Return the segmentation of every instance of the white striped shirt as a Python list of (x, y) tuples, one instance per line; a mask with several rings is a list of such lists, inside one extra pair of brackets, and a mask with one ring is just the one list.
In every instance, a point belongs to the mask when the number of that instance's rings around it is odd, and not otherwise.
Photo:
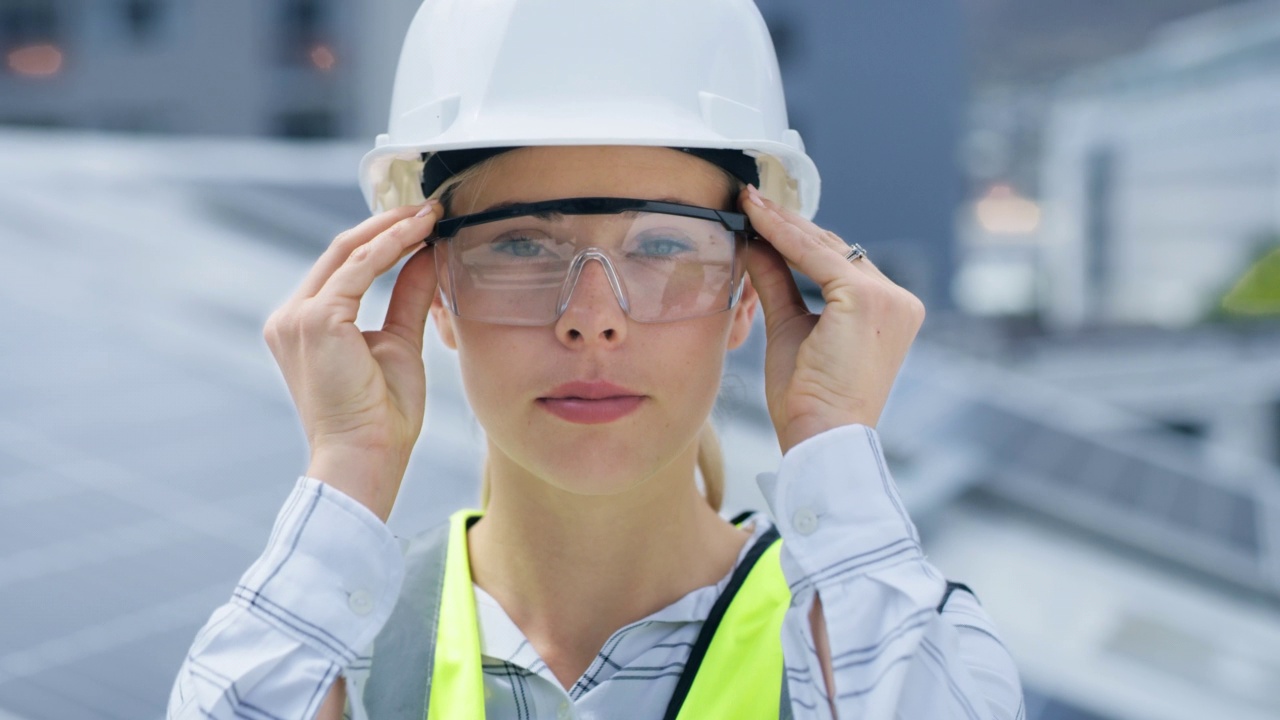
[[(794, 599), (783, 624), (782, 645), (794, 718), (831, 718), (826, 686), (808, 618), (816, 592), (822, 599), (835, 682), (834, 705), (840, 718), (1019, 720), (1025, 715), (1017, 671), (984, 610), (968, 592), (955, 591), (938, 613), (947, 582), (927, 561), (886, 466), (875, 430), (852, 424), (812, 437), (787, 452), (777, 474), (763, 473), (758, 479), (783, 539), (782, 565)], [(300, 478), (279, 516), (264, 554), (247, 571), (229, 603), (217, 609), (196, 638), (172, 690), (168, 718), (312, 718), (333, 679), (341, 673), (347, 684), (350, 717), (365, 720), (361, 699), (375, 639), (394, 607), (404, 575), (402, 545), (382, 522), (356, 501), (312, 478)], [(694, 639), (729, 576), (615, 632), (579, 681), (566, 692), (496, 601), (477, 588), (487, 714), (491, 720), (535, 718), (661, 718)], [(771, 526), (765, 514), (756, 514), (756, 537)]]

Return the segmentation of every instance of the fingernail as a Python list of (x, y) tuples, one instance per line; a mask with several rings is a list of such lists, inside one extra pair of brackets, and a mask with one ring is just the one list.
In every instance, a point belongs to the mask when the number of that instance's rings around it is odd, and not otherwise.
[(420, 218), (432, 212), (438, 202), (433, 199), (425, 202), (420, 210), (416, 213), (415, 218)]
[(748, 194), (751, 202), (761, 208), (766, 208), (766, 206), (756, 187), (749, 184), (748, 187)]

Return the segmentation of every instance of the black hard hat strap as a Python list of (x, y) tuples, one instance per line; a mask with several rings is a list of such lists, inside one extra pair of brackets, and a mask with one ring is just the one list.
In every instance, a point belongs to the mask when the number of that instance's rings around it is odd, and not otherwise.
[[(421, 185), (424, 197), (429, 197), (448, 179), (487, 159), (516, 148), (512, 147), (493, 147), (443, 151), (432, 153), (423, 153), (424, 165), (422, 173)], [(732, 150), (705, 148), (673, 148), (717, 165), (745, 184), (759, 185), (759, 173), (755, 158), (739, 150)]]

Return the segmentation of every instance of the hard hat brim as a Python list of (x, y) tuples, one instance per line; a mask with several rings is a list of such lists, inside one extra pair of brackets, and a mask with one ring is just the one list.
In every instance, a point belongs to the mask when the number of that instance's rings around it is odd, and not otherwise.
[(701, 119), (684, 121), (668, 107), (652, 114), (632, 110), (618, 113), (608, 122), (600, 122), (600, 110), (597, 106), (589, 115), (594, 121), (586, 124), (569, 109), (540, 117), (507, 118), (492, 112), (466, 123), (466, 134), (450, 132), (463, 122), (432, 136), (391, 144), (380, 135), (379, 144), (363, 156), (359, 168), (360, 187), (372, 212), (424, 201), (419, 184), (422, 153), (487, 147), (615, 145), (706, 148), (740, 150), (757, 158), (761, 177), (760, 188), (764, 195), (810, 219), (817, 211), (821, 179), (815, 165), (805, 152), (798, 134), (787, 130), (794, 144), (761, 139), (765, 132), (751, 132), (749, 127), (736, 138), (712, 132)]

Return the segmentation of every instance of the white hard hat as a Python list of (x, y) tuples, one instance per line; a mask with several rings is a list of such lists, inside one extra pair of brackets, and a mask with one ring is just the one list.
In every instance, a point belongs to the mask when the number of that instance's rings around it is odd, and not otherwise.
[(756, 160), (762, 194), (811, 218), (818, 208), (820, 180), (797, 132), (789, 128), (778, 64), (767, 28), (752, 0), (425, 0), (408, 29), (395, 78), (388, 132), (379, 136), (360, 164), (360, 186), (372, 211), (421, 202), (424, 155), (440, 151), (539, 145), (633, 145), (740, 150)]

